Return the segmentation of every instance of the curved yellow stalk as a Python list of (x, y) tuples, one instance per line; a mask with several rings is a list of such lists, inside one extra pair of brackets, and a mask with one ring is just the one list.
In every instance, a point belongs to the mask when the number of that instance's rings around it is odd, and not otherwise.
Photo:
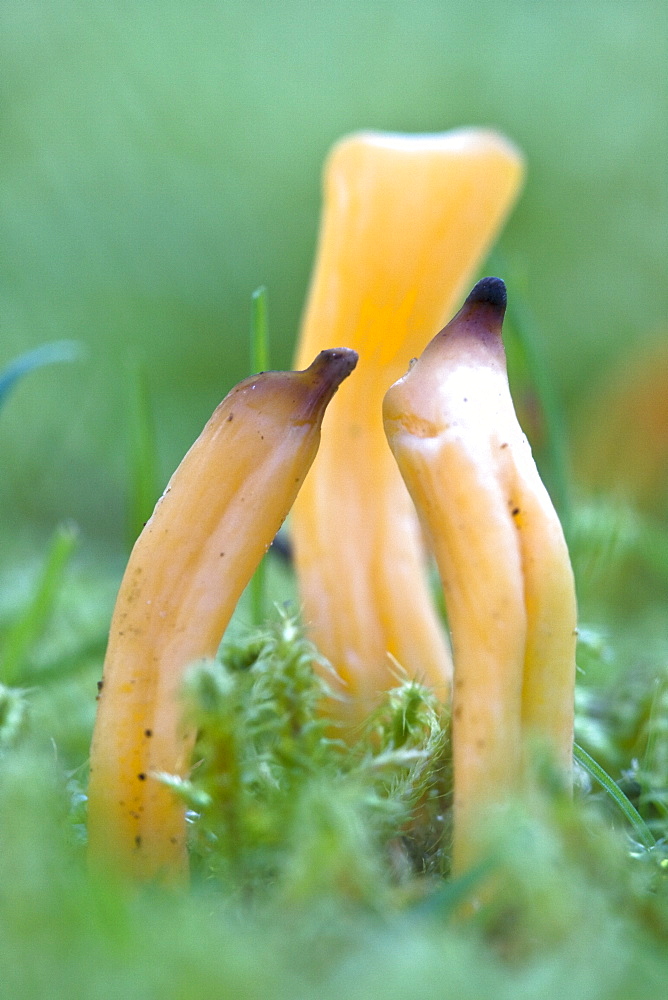
[(335, 145), (325, 169), (323, 216), (317, 258), (298, 349), (298, 364), (331, 337), (344, 337), (361, 355), (354, 385), (349, 383), (330, 407), (327, 435), (294, 509), (292, 527), (301, 597), (313, 639), (344, 680), (349, 699), (341, 705), (351, 721), (364, 717), (382, 691), (395, 682), (390, 654), (412, 675), (424, 680), (446, 698), (451, 674), (450, 653), (428, 593), (422, 539), (415, 512), (387, 447), (381, 420), (382, 396), (443, 322), (495, 237), (519, 189), (524, 169), (518, 151), (495, 132), (470, 129), (435, 135), (413, 136), (372, 133), (354, 134)]
[(436, 557), (443, 584), (454, 646), (453, 725), (454, 785), (453, 869), (460, 873), (479, 856), (483, 810), (502, 804), (519, 784), (526, 738), (538, 738), (548, 745), (566, 780), (570, 779), (572, 760), (576, 609), (573, 578), (563, 532), (518, 423), (509, 390), (501, 334), (506, 288), (498, 278), (479, 281), (456, 317), (434, 339), (408, 373), (388, 391), (384, 403), (385, 432)]
[(356, 352), (342, 349), (323, 351), (305, 372), (266, 372), (243, 381), (223, 400), (177, 469), (133, 549), (118, 596), (112, 622), (92, 747), (89, 795), (89, 840), (91, 861), (98, 864), (111, 862), (138, 877), (180, 880), (187, 874), (184, 809), (171, 790), (153, 776), (158, 772), (187, 776), (195, 734), (182, 724), (180, 692), (184, 670), (195, 659), (214, 656), (239, 597), (288, 512), (318, 448), (322, 416), (339, 383), (355, 368)]

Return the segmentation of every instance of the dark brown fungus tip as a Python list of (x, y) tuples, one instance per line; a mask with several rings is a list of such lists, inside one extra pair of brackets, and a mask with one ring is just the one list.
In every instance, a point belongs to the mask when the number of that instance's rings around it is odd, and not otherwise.
[(332, 348), (321, 351), (306, 371), (321, 372), (326, 373), (327, 380), (337, 386), (352, 373), (357, 364), (359, 356), (356, 351), (348, 348)]
[(484, 277), (474, 286), (466, 300), (466, 305), (485, 304), (504, 312), (507, 304), (507, 293), (505, 283), (501, 278), (495, 277)]
[(354, 350), (347, 348), (335, 348), (321, 351), (308, 368), (302, 372), (294, 373), (300, 378), (306, 376), (306, 384), (309, 389), (300, 419), (305, 422), (322, 419), (326, 407), (342, 382), (349, 376), (356, 366), (359, 356)]

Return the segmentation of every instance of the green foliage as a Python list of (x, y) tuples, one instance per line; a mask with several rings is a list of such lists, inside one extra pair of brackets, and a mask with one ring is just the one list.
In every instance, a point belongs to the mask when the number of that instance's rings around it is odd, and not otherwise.
[[(0, 965), (3, 996), (27, 998), (138, 996), (174, 1000), (216, 997), (364, 1000), (625, 999), (664, 996), (668, 979), (668, 649), (665, 628), (668, 570), (667, 526), (607, 497), (580, 498), (569, 478), (566, 429), (602, 364), (664, 316), (656, 262), (665, 256), (665, 219), (655, 208), (664, 163), (655, 139), (660, 112), (658, 10), (601, 0), (572, 11), (527, 3), (345, 5), (324, 12), (303, 0), (255, 9), (212, 4), (186, 18), (178, 0), (130, 8), (114, 2), (103, 12), (71, 0), (38, 6), (8, 0), (3, 14), (1, 95), (9, 124), (2, 168), (2, 240), (9, 266), (3, 286), (3, 332), (17, 354), (44, 328), (84, 341), (98, 362), (91, 380), (70, 393), (67, 378), (32, 380), (1, 414), (0, 741)], [(578, 789), (571, 803), (547, 779), (509, 807), (480, 866), (460, 880), (448, 876), (452, 784), (448, 714), (428, 690), (402, 678), (348, 744), (329, 717), (327, 684), (311, 668), (318, 656), (289, 614), (260, 629), (272, 600), (283, 601), (295, 582), (271, 557), (239, 610), (220, 659), (194, 666), (185, 695), (199, 731), (196, 765), (187, 783), (163, 776), (189, 804), (194, 884), (174, 894), (89, 877), (84, 861), (86, 761), (109, 614), (121, 567), (92, 547), (120, 521), (128, 470), (121, 460), (126, 401), (118, 391), (118, 359), (129, 345), (138, 360), (130, 392), (130, 535), (136, 536), (158, 496), (160, 450), (172, 468), (222, 393), (247, 371), (246, 299), (261, 275), (278, 291), (272, 301), (272, 355), (288, 365), (306, 287), (318, 212), (317, 176), (325, 151), (339, 135), (358, 126), (423, 130), (494, 121), (527, 151), (529, 185), (504, 237), (510, 300), (506, 343), (530, 438), (568, 529), (582, 610), (577, 701)], [(90, 525), (75, 559), (76, 530), (59, 528), (46, 553), (15, 564), (7, 556), (14, 526), (40, 516), (56, 524), (65, 509)], [(23, 354), (0, 374), (0, 405), (25, 372), (77, 355), (71, 341), (61, 341)], [(260, 288), (253, 296), (253, 370), (267, 368), (266, 299)], [(47, 430), (73, 409), (78, 415), (54, 451)]]
[(24, 691), (14, 688), (9, 688), (0, 682), (0, 757), (3, 751), (17, 745), (26, 727), (28, 712), (28, 707)]
[[(338, 1000), (392, 999), (416, 995), (431, 1000), (512, 1000), (521, 995), (546, 1000), (623, 1000), (635, 996), (661, 996), (668, 973), (668, 882), (629, 858), (621, 842), (594, 814), (564, 800), (540, 797), (515, 809), (498, 836), (495, 855), (484, 868), (459, 881), (421, 880), (421, 890), (399, 878), (388, 842), (378, 838), (366, 780), (344, 775), (306, 779), (295, 805), (278, 875), (264, 893), (241, 891), (239, 884), (226, 878), (197, 877), (187, 894), (140, 890), (86, 876), (77, 830), (78, 810), (69, 806), (72, 791), (53, 754), (24, 746), (1, 759), (0, 770), (0, 963), (6, 995), (24, 998), (103, 998), (123, 994), (166, 1000), (204, 1000), (214, 996)], [(466, 904), (492, 874), (498, 889), (494, 902), (467, 916)], [(253, 669), (246, 655), (238, 659), (240, 670)]]
[(251, 374), (268, 370), (270, 365), (269, 360), (268, 309), (268, 296), (266, 287), (262, 286), (254, 291), (251, 298), (252, 311), (250, 335), (250, 366)]
[[(269, 345), (267, 289), (263, 285), (254, 291), (251, 298), (250, 353), (250, 373), (255, 374), (269, 369)], [(261, 626), (265, 619), (266, 587), (266, 560), (262, 559), (255, 572), (249, 586), (253, 621), (256, 626)]]
[(582, 766), (591, 777), (601, 785), (615, 803), (631, 825), (643, 846), (647, 849), (651, 849), (656, 846), (656, 840), (640, 815), (628, 799), (596, 761), (582, 748), (575, 743), (574, 750), (575, 760)]
[(160, 483), (159, 466), (153, 409), (151, 403), (146, 366), (135, 362), (130, 369), (129, 413), (130, 417), (129, 435), (129, 479), (130, 493), (128, 505), (128, 540), (131, 548), (151, 514), (160, 495)]
[[(629, 836), (633, 827), (592, 788), (583, 787), (573, 805), (552, 791), (515, 804), (492, 839), (496, 849), (478, 870), (459, 880), (445, 879), (451, 786), (447, 714), (427, 690), (400, 679), (350, 745), (343, 742), (319, 708), (328, 687), (311, 669), (317, 655), (291, 617), (281, 612), (273, 625), (226, 642), (220, 660), (195, 666), (187, 684), (188, 701), (201, 729), (192, 781), (179, 789), (190, 804), (194, 879), (189, 893), (130, 892), (125, 885), (88, 878), (82, 853), (82, 774), (63, 770), (62, 753), (50, 749), (43, 695), (58, 689), (41, 671), (29, 674), (38, 687), (28, 696), (0, 690), (0, 733), (7, 735), (0, 758), (0, 962), (7, 995), (26, 997), (106, 997), (115, 991), (170, 1000), (196, 1000), (225, 992), (254, 1000), (277, 997), (359, 1000), (414, 995), (441, 1000), (537, 996), (544, 1000), (623, 1000), (636, 994), (660, 996), (668, 974), (668, 869), (665, 850), (666, 828), (650, 818), (665, 784), (665, 689), (643, 683), (642, 676), (608, 692), (594, 679), (597, 658), (616, 671), (621, 654), (614, 636), (583, 630), (583, 663), (597, 699), (580, 706), (579, 728), (604, 727), (610, 754), (601, 756), (615, 781), (630, 758), (639, 760), (647, 783), (633, 801), (659, 844), (649, 852)], [(74, 701), (92, 700), (99, 659), (81, 688), (67, 674), (61, 681)], [(492, 878), (494, 898), (470, 915), (470, 902)], [(60, 581), (64, 591), (76, 581), (75, 574)]]
[[(0, 962), (8, 996), (107, 997), (114, 991), (169, 1000), (194, 1000), (226, 992), (234, 996), (342, 999), (415, 995), (435, 1000), (526, 995), (558, 1000), (623, 1000), (632, 995), (662, 995), (668, 976), (668, 689), (662, 589), (665, 578), (664, 527), (610, 501), (584, 504), (573, 498), (571, 535), (585, 624), (580, 627), (576, 759), (582, 764), (575, 801), (566, 800), (543, 766), (534, 790), (509, 805), (498, 828), (490, 822), (488, 855), (475, 870), (456, 880), (448, 875), (452, 776), (448, 713), (431, 692), (397, 672), (397, 683), (350, 742), (343, 741), (334, 722), (326, 669), (294, 618), (279, 606), (274, 624), (245, 632), (241, 620), (258, 621), (270, 599), (285, 595), (286, 579), (269, 559), (260, 603), (243, 604), (218, 659), (193, 666), (186, 685), (185, 700), (199, 733), (195, 764), (188, 782), (162, 776), (188, 804), (193, 880), (189, 893), (173, 895), (90, 878), (85, 871), (85, 762), (104, 643), (100, 621), (107, 621), (114, 581), (105, 566), (90, 578), (74, 560), (77, 531), (61, 527), (18, 599), (0, 601)], [(135, 419), (135, 496), (150, 482), (155, 456), (147, 394), (141, 388)], [(530, 361), (519, 331), (510, 332), (511, 363), (542, 407), (537, 361)], [(557, 450), (544, 449), (546, 466), (561, 475)], [(621, 624), (611, 613), (632, 587)], [(632, 618), (642, 593), (643, 619)]]
[[(666, 667), (650, 666), (617, 680), (612, 690), (600, 685), (592, 687), (582, 686), (577, 693), (576, 733), (580, 742), (585, 742), (596, 759), (592, 761), (582, 746), (576, 749), (576, 758), (598, 782), (604, 785), (631, 822), (641, 843), (651, 847), (654, 839), (668, 842), (668, 678)], [(611, 789), (609, 775), (614, 775), (618, 790)]]
[(662, 600), (668, 597), (668, 525), (665, 520), (658, 521), (634, 509), (627, 503), (611, 497), (584, 498), (574, 509), (569, 540), (571, 556), (578, 585), (579, 603), (590, 620), (607, 620), (611, 609), (627, 625), (656, 610)]
[(298, 637), (294, 623), (283, 617), (279, 626), (254, 636), (248, 643), (231, 646), (221, 662), (208, 662), (193, 669), (186, 684), (186, 699), (200, 734), (191, 782), (182, 784), (180, 790), (191, 806), (202, 813), (194, 828), (194, 848), (207, 867), (244, 884), (259, 881), (276, 871), (275, 854), (285, 833), (286, 811), (308, 775), (328, 765), (336, 745), (324, 736), (325, 723), (316, 716), (316, 705), (323, 692), (310, 666), (315, 651)]
[(108, 623), (117, 581), (109, 566), (103, 562), (97, 567), (74, 558), (80, 541), (79, 534), (72, 525), (63, 525), (54, 533), (45, 556), (24, 566), (0, 567), (0, 745), (23, 746), (28, 736), (42, 746), (51, 741), (56, 753), (71, 766), (78, 768), (87, 755), (94, 709), (93, 695), (105, 648)]
[[(0, 422), (1, 490), (16, 522), (32, 524), (32, 510), (11, 506), (11, 498), (34, 490), (35, 473), (46, 466), (52, 481), (32, 502), (46, 525), (73, 516), (85, 531), (123, 543), (126, 531), (121, 500), (127, 486), (123, 427), (126, 399), (118, 384), (119, 362), (129, 349), (149, 368), (165, 470), (173, 468), (218, 400), (247, 370), (248, 296), (261, 281), (272, 289), (272, 362), (282, 368), (290, 362), (308, 283), (319, 213), (319, 176), (326, 151), (343, 133), (366, 127), (405, 131), (438, 131), (467, 124), (499, 127), (526, 152), (527, 186), (502, 238), (507, 257), (527, 260), (527, 300), (557, 394), (570, 402), (568, 418), (606, 364), (650, 331), (665, 329), (666, 289), (661, 268), (666, 256), (664, 89), (663, 1), (590, 0), (583, 5), (489, 0), (347, 0), (316, 6), (309, 0), (189, 5), (182, 0), (108, 1), (103, 8), (89, 0), (3, 1), (0, 10), (0, 101), (6, 120), (0, 169), (0, 244), (4, 249), (2, 296), (3, 346), (16, 355), (47, 335), (81, 340), (95, 361), (83, 380), (32, 384)], [(27, 420), (37, 396), (48, 426), (70, 429), (57, 459), (40, 423)]]
[(414, 874), (443, 870), (444, 824), (451, 789), (447, 715), (432, 694), (412, 681), (393, 689), (352, 746), (340, 740), (325, 708), (332, 693), (312, 663), (320, 658), (290, 615), (282, 611), (276, 625), (223, 648), (222, 659), (193, 667), (185, 686), (190, 715), (200, 734), (195, 755), (197, 762), (188, 781), (164, 777), (191, 808), (192, 851), (197, 871), (246, 893), (277, 882), (291, 899), (338, 893), (370, 902), (383, 886), (383, 871), (392, 869), (398, 882), (410, 880)]
[(41, 637), (52, 615), (64, 582), (64, 575), (77, 543), (77, 531), (72, 525), (65, 525), (56, 530), (39, 579), (27, 607), (3, 636), (0, 646), (0, 682), (10, 685), (23, 682), (27, 669), (27, 662), (31, 649)]

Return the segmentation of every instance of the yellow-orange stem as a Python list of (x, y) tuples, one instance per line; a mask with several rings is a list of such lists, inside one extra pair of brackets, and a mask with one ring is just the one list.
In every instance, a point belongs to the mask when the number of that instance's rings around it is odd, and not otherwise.
[(382, 396), (444, 321), (497, 234), (517, 194), (523, 175), (522, 158), (513, 146), (494, 132), (469, 129), (436, 135), (412, 136), (372, 133), (354, 134), (335, 145), (325, 169), (323, 214), (317, 258), (300, 338), (298, 364), (332, 337), (343, 338), (361, 355), (354, 385), (349, 382), (329, 409), (326, 438), (295, 506), (292, 529), (304, 616), (315, 642), (343, 678), (349, 699), (341, 704), (349, 722), (363, 718), (382, 692), (396, 681), (390, 653), (408, 673), (430, 684), (445, 699), (452, 673), (449, 648), (432, 605), (426, 581), (424, 547), (415, 511), (386, 444), (381, 417)]
[(184, 671), (194, 660), (214, 656), (239, 597), (288, 512), (317, 451), (323, 414), (337, 387), (356, 365), (354, 350), (324, 350), (307, 370), (299, 372), (266, 372), (243, 381), (227, 395), (177, 469), (132, 551), (114, 610), (92, 745), (89, 793), (89, 851), (93, 865), (112, 865), (138, 878), (177, 882), (187, 877), (185, 808), (172, 791), (154, 776), (162, 772), (186, 777), (196, 734), (183, 723), (180, 693)]
[(383, 405), (387, 438), (420, 516), (439, 566), (454, 645), (453, 726), (454, 790), (453, 870), (460, 873), (479, 858), (487, 810), (501, 807), (519, 787), (523, 770), (523, 753), (528, 740), (539, 739), (549, 748), (566, 781), (570, 780), (572, 760), (576, 609), (573, 578), (562, 530), (516, 418), (507, 379), (501, 333), (506, 291), (500, 279), (485, 279), (477, 284), (460, 312), (430, 344), (408, 373), (388, 391)]

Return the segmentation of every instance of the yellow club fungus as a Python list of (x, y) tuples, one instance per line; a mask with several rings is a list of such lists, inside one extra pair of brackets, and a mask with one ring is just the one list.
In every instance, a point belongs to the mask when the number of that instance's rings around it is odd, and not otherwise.
[(187, 877), (185, 810), (173, 791), (155, 777), (160, 771), (183, 777), (188, 774), (195, 733), (183, 724), (180, 692), (185, 669), (196, 659), (214, 656), (239, 597), (288, 512), (317, 451), (322, 417), (339, 384), (353, 370), (358, 356), (350, 349), (323, 350), (305, 372), (266, 372), (243, 381), (223, 400), (177, 469), (133, 549), (118, 596), (111, 627), (92, 746), (89, 797), (89, 851), (93, 865), (113, 865), (138, 878), (177, 882)]
[(388, 390), (384, 402), (384, 422), (388, 440), (414, 502), (441, 574), (453, 643), (454, 665), (453, 697), (454, 817), (453, 870), (460, 873), (478, 858), (486, 810), (503, 804), (519, 787), (527, 744), (538, 739), (548, 747), (566, 782), (571, 781), (576, 629), (576, 607), (573, 576), (561, 526), (537, 470), (527, 441), (517, 421), (509, 389), (501, 331), (506, 301), (505, 285), (499, 278), (487, 278), (478, 283), (455, 318), (434, 338), (406, 375)]
[(451, 674), (450, 652), (428, 593), (423, 542), (414, 509), (391, 455), (383, 432), (381, 409), (383, 394), (446, 319), (500, 229), (521, 185), (524, 164), (518, 151), (498, 134), (476, 128), (441, 134), (414, 136), (367, 132), (351, 135), (338, 143), (330, 155), (324, 174), (324, 206), (318, 251), (297, 354), (297, 367), (326, 343), (343, 339), (360, 354), (356, 375), (330, 406), (326, 438), (295, 506), (291, 527), (305, 621), (316, 644), (339, 672), (347, 698), (340, 705), (349, 722), (361, 720), (396, 678), (396, 662), (447, 698)]

